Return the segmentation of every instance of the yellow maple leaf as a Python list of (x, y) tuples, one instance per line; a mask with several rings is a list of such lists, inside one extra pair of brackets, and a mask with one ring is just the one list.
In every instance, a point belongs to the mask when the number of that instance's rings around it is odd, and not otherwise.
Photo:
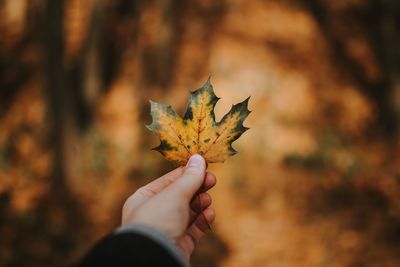
[(153, 149), (158, 151), (167, 159), (181, 164), (185, 164), (192, 154), (198, 154), (202, 155), (208, 163), (223, 162), (229, 157), (237, 153), (232, 146), (232, 142), (239, 138), (248, 128), (243, 126), (243, 122), (249, 114), (248, 105), (248, 98), (242, 102), (232, 106), (231, 110), (218, 122), (215, 121), (214, 107), (219, 99), (214, 92), (209, 78), (206, 83), (200, 88), (190, 93), (188, 103), (184, 117), (181, 117), (168, 105), (161, 104), (151, 101), (151, 109), (152, 123), (146, 127), (158, 135), (161, 144)]

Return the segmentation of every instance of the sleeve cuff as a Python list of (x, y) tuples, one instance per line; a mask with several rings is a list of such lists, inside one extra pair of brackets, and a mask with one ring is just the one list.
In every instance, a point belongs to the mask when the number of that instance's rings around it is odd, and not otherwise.
[(175, 258), (177, 262), (179, 262), (182, 267), (190, 267), (187, 261), (184, 257), (182, 253), (176, 246), (169, 238), (159, 231), (153, 228), (146, 225), (138, 224), (130, 224), (128, 225), (124, 225), (116, 229), (114, 232), (115, 235), (127, 233), (133, 233), (141, 235), (146, 237), (150, 239), (159, 244), (168, 251), (171, 256)]

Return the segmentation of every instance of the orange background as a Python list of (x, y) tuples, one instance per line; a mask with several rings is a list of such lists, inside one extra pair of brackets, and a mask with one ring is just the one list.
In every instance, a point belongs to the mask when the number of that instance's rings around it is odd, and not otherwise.
[(395, 1), (353, 0), (334, 1), (256, 0), (187, 1), (159, 0), (144, 1), (112, 0), (93, 1), (73, 0), (2, 0), (0, 4), (0, 266), (51, 266), (72, 264), (98, 239), (119, 225), (122, 203), (137, 188), (174, 167), (151, 149), (159, 142), (143, 125), (150, 123), (148, 99), (170, 104), (182, 115), (189, 92), (201, 86), (211, 73), (216, 96), (222, 97), (215, 108), (218, 120), (232, 105), (250, 96), (250, 115), (244, 125), (250, 128), (233, 146), (240, 152), (223, 164), (212, 164), (208, 168), (217, 175), (217, 185), (211, 192), (217, 216), (213, 229), (200, 243), (193, 258), (193, 266), (245, 267), (249, 266), (330, 266), (398, 266), (400, 259), (400, 199), (399, 118), (400, 110), (399, 25), (400, 5)]

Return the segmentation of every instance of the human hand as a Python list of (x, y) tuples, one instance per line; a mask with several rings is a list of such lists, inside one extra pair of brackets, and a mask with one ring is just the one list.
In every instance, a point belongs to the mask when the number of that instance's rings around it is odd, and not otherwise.
[(215, 218), (215, 211), (209, 207), (211, 203), (211, 197), (206, 191), (213, 187), (216, 183), (216, 177), (211, 173), (206, 171), (206, 164), (204, 159), (199, 155), (193, 155), (189, 160), (185, 167), (180, 167), (144, 186), (140, 188), (128, 198), (124, 205), (122, 212), (122, 225), (135, 223), (149, 226), (158, 230), (174, 241), (177, 246), (183, 253), (188, 261), (197, 243), (207, 230)]

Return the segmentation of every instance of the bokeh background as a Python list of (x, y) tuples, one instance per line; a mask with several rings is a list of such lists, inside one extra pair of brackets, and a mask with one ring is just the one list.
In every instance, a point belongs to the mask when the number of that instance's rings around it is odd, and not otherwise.
[(251, 114), (245, 125), (251, 128), (233, 145), (240, 152), (223, 164), (213, 164), (208, 167), (218, 176), (218, 185), (211, 191), (217, 216), (213, 230), (201, 242), (193, 258), (193, 267), (225, 267), (270, 266), (295, 267), (399, 266), (400, 262), (400, 33), (400, 2), (393, 0), (280, 0), (32, 0), (0, 0), (0, 266), (71, 266), (97, 240), (119, 225), (122, 202), (137, 188), (174, 167), (151, 149), (159, 142), (143, 125), (150, 123), (148, 99), (170, 104), (182, 114), (189, 91), (201, 86), (211, 73), (216, 95), (222, 98), (215, 109), (219, 119), (234, 104), (250, 96)]

